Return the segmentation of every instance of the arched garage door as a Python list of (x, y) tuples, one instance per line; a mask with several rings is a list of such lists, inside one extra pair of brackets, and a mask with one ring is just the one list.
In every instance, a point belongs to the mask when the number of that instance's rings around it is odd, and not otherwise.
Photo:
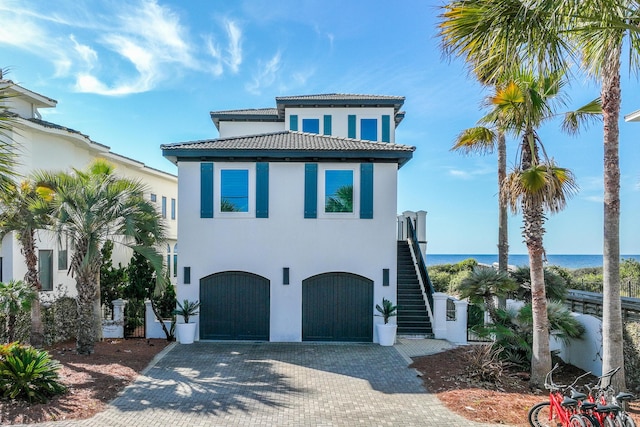
[(269, 340), (270, 296), (270, 283), (268, 279), (248, 272), (229, 271), (218, 273), (200, 279), (200, 338), (218, 340)]
[(369, 342), (373, 341), (373, 328), (372, 324), (373, 308), (373, 281), (361, 276), (349, 273), (339, 272), (332, 272), (310, 277), (302, 282), (302, 311), (303, 323), (302, 328), (303, 340), (310, 341), (336, 341)]

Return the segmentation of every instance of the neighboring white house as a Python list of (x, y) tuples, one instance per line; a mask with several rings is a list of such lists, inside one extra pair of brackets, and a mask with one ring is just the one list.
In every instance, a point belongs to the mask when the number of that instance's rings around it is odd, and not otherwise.
[(220, 134), (217, 139), (162, 145), (163, 155), (178, 166), (180, 256), (183, 261), (178, 272), (178, 300), (199, 300), (202, 305), (197, 320), (200, 339), (266, 340), (271, 341), (377, 341), (373, 325), (383, 319), (374, 316), (374, 306), (385, 298), (396, 301), (397, 237), (397, 170), (412, 158), (415, 147), (397, 144), (394, 131), (403, 118), (404, 97), (330, 94), (276, 98), (276, 108), (211, 112), (211, 117)]
[[(7, 80), (0, 80), (0, 89), (10, 95), (7, 106), (17, 115), (10, 137), (16, 145), (19, 154), (16, 169), (19, 176), (26, 176), (31, 172), (37, 170), (51, 170), (55, 171), (68, 170), (72, 168), (83, 169), (95, 158), (105, 158), (116, 166), (116, 173), (126, 177), (139, 179), (145, 183), (151, 191), (145, 196), (156, 202), (166, 220), (168, 232), (168, 242), (164, 251), (171, 268), (172, 277), (177, 271), (177, 176), (148, 167), (143, 163), (111, 152), (109, 147), (93, 141), (86, 135), (72, 129), (42, 120), (40, 109), (56, 107), (57, 101), (24, 88)], [(70, 296), (76, 295), (74, 279), (67, 273), (69, 264), (69, 249), (65, 243), (59, 245), (58, 240), (49, 232), (39, 231), (37, 241), (40, 277), (44, 290), (55, 293), (60, 289)], [(17, 241), (11, 233), (2, 240), (0, 251), (1, 261), (0, 280), (22, 279), (26, 272), (26, 266)], [(132, 253), (117, 244), (114, 250), (114, 263), (128, 264)]]

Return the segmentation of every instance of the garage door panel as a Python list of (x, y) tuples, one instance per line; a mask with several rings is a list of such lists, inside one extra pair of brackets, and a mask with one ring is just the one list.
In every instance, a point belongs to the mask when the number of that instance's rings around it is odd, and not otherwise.
[(338, 272), (334, 273), (327, 273), (312, 277), (303, 281), (303, 340), (310, 341), (338, 341), (371, 342), (373, 338), (372, 313), (373, 295), (373, 282), (367, 278), (349, 273)]
[(270, 284), (268, 279), (260, 276), (245, 272), (222, 272), (201, 279), (200, 293), (201, 297), (201, 339), (236, 340), (269, 340), (270, 296)]

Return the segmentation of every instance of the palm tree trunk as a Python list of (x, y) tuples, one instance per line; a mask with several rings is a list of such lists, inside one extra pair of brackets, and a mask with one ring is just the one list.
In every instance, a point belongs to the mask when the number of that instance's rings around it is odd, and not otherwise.
[(40, 292), (42, 288), (39, 278), (37, 266), (38, 259), (36, 255), (35, 234), (34, 230), (31, 230), (20, 233), (20, 243), (24, 253), (27, 272), (24, 279), (26, 283), (32, 287), (36, 295), (31, 306), (31, 316), (30, 343), (33, 347), (40, 348), (44, 346), (44, 326), (42, 320), (41, 313)]
[(95, 325), (94, 326), (96, 335), (95, 336), (96, 343), (102, 339), (102, 308), (100, 294), (100, 276), (101, 275), (97, 274), (96, 281), (96, 293), (97, 297), (93, 303), (94, 305), (94, 321)]
[[(506, 160), (506, 138), (504, 132), (500, 131), (497, 137), (498, 165), (499, 220), (498, 241), (498, 271), (507, 272), (508, 268), (508, 253), (509, 249), (508, 238), (508, 208), (506, 199), (503, 195), (503, 183), (506, 178), (507, 161)], [(498, 306), (502, 309), (506, 309), (506, 297), (498, 297)]]
[(94, 303), (97, 296), (94, 280), (94, 277), (86, 272), (80, 272), (76, 278), (76, 286), (78, 294), (77, 298), (78, 310), (78, 327), (76, 347), (79, 354), (92, 354), (94, 351), (94, 346), (96, 341), (95, 320), (95, 307)]
[(619, 270), (620, 258), (619, 235), (620, 207), (619, 130), (618, 124), (620, 109), (620, 45), (610, 50), (602, 75), (602, 83), (601, 94), (603, 111), (604, 133), (604, 225), (603, 250), (603, 372), (620, 366), (621, 370), (611, 381), (616, 390), (625, 390), (625, 382), (620, 291), (620, 275)]
[(506, 199), (502, 194), (503, 190), (502, 185), (506, 177), (507, 162), (506, 161), (506, 140), (504, 132), (499, 132), (497, 139), (498, 155), (498, 168), (499, 208), (499, 223), (498, 246), (498, 257), (499, 271), (507, 272), (508, 268), (508, 252), (509, 248), (508, 239), (508, 210)]
[(543, 258), (544, 254), (543, 242), (544, 224), (544, 216), (542, 207), (523, 207), (523, 214), (524, 227), (523, 232), (529, 256), (532, 304), (533, 334), (530, 386), (542, 387), (544, 383), (545, 376), (551, 368), (551, 358), (549, 340), (549, 327), (547, 311), (547, 303), (544, 276)]

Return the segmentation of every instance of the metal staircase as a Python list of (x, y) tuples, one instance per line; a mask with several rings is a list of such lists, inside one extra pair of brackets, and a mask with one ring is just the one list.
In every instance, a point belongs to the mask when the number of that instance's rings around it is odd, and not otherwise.
[(398, 241), (397, 252), (397, 301), (398, 309), (397, 322), (398, 326), (397, 335), (416, 335), (432, 337), (432, 327), (420, 284), (411, 250), (408, 241)]

